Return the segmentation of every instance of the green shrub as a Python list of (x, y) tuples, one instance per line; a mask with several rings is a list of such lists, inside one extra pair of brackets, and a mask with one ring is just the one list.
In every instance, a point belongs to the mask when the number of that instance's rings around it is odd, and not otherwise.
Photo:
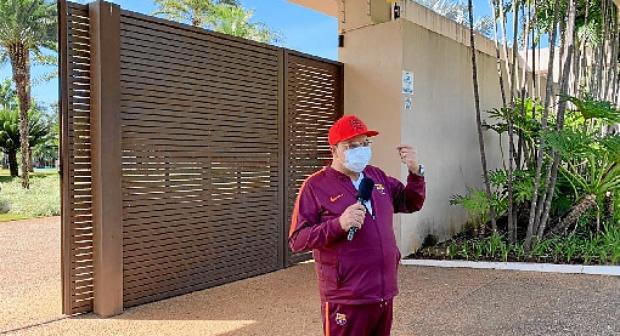
[(9, 212), (11, 207), (7, 199), (2, 198), (1, 190), (0, 192), (0, 214), (4, 214)]

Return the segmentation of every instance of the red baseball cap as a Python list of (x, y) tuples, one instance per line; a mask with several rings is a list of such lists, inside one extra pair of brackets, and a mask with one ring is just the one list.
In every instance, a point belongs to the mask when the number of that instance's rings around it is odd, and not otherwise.
[(375, 136), (379, 134), (377, 131), (369, 130), (365, 123), (358, 118), (354, 115), (345, 115), (334, 123), (330, 129), (328, 137), (328, 141), (330, 145), (335, 145), (342, 141), (345, 141), (360, 135), (365, 135), (369, 137)]

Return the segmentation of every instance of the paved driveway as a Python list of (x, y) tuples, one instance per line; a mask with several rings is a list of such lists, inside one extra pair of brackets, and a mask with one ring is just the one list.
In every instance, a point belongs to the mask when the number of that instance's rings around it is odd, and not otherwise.
[[(0, 332), (18, 329), (10, 335), (198, 335), (210, 336), (247, 335), (315, 336), (321, 334), (320, 309), (312, 263), (304, 264), (279, 272), (131, 309), (121, 316), (111, 319), (100, 319), (92, 315), (64, 319), (60, 314), (59, 240), (59, 218), (53, 218), (28, 222), (0, 223)], [(620, 335), (620, 278), (583, 275), (563, 275), (506, 271), (401, 267), (401, 294), (396, 301), (394, 336), (426, 335)]]

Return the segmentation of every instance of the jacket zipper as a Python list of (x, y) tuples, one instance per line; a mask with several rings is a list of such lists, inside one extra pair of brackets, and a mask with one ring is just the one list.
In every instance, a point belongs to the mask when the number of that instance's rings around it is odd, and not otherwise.
[(382, 286), (381, 297), (381, 301), (384, 301), (385, 293), (385, 289), (384, 268), (385, 268), (384, 261), (384, 251), (382, 241), (382, 237), (380, 233), (376, 219), (376, 213), (374, 207), (373, 209), (373, 214), (371, 217), (373, 220), (374, 226), (378, 236), (381, 253), (381, 282)]

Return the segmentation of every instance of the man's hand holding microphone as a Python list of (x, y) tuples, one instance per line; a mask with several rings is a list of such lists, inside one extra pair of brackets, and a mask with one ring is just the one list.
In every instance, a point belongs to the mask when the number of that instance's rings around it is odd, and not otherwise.
[(355, 203), (345, 209), (339, 219), (340, 225), (343, 230), (347, 232), (352, 228), (357, 228), (358, 230), (362, 227), (365, 217), (366, 213), (366, 209), (361, 203)]

